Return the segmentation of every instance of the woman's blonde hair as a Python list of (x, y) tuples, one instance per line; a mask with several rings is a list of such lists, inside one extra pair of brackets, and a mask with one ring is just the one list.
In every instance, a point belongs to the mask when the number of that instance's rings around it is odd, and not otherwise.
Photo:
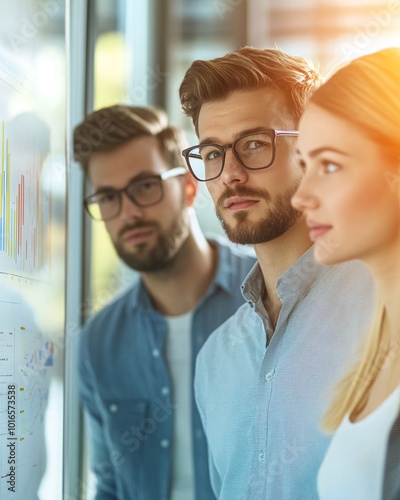
[[(313, 103), (353, 124), (362, 131), (373, 141), (382, 147), (382, 153), (393, 161), (393, 166), (398, 170), (400, 155), (400, 48), (389, 48), (357, 58), (340, 69), (310, 97), (308, 103)], [(326, 431), (334, 431), (347, 414), (359, 414), (366, 405), (370, 390), (391, 349), (388, 329), (385, 326), (385, 310), (383, 304), (378, 304), (360, 360), (356, 366), (338, 385), (330, 407), (323, 418), (322, 425)], [(398, 178), (393, 184), (395, 189), (399, 188)]]
[(400, 48), (388, 48), (355, 59), (342, 67), (328, 80), (311, 95), (307, 104), (313, 103), (334, 114), (352, 123), (362, 130), (374, 141), (398, 155), (400, 151)]
[(370, 330), (367, 337), (360, 359), (353, 370), (337, 385), (335, 393), (330, 406), (323, 418), (322, 422), (322, 426), (325, 431), (331, 432), (335, 431), (343, 419), (348, 414), (359, 414), (366, 405), (371, 387), (379, 372), (384, 366), (387, 356), (389, 356), (391, 347), (388, 329), (384, 327), (385, 310), (382, 304), (379, 304), (376, 309)]

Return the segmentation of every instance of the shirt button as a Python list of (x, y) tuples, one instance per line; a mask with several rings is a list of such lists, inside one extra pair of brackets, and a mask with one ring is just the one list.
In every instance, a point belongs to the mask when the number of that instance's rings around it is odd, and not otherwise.
[(162, 387), (161, 391), (162, 395), (167, 395), (171, 392), (170, 391), (169, 387), (165, 386), (163, 387)]
[(157, 358), (158, 357), (160, 356), (160, 351), (156, 348), (154, 349), (153, 349), (152, 353), (153, 357)]
[(265, 454), (262, 450), (259, 454), (259, 461), (261, 464), (264, 460), (265, 462)]
[(117, 404), (111, 404), (109, 407), (110, 412), (112, 413), (116, 413), (118, 411), (118, 407)]
[(170, 444), (169, 440), (165, 439), (164, 439), (160, 442), (160, 446), (163, 448), (168, 448)]
[(272, 370), (265, 375), (265, 379), (268, 381), (271, 381), (273, 377), (275, 370)]

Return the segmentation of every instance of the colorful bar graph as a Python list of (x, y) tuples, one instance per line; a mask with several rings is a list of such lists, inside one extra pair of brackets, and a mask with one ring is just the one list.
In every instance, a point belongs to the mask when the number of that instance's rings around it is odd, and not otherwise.
[(0, 252), (4, 252), (19, 269), (30, 273), (41, 267), (45, 260), (49, 258), (50, 251), (46, 242), (46, 231), (50, 230), (51, 216), (51, 193), (45, 203), (40, 187), (40, 174), (41, 162), (40, 152), (34, 152), (27, 165), (13, 165), (12, 138), (7, 138), (6, 123), (1, 121), (1, 158), (0, 181)]

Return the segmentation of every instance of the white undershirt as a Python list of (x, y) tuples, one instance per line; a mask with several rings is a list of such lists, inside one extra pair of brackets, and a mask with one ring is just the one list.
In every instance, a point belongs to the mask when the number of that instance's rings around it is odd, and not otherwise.
[(320, 500), (381, 500), (382, 496), (383, 479), (387, 442), (390, 431), (400, 408), (400, 388), (398, 388), (374, 411), (360, 421), (352, 423), (347, 415), (340, 425), (333, 438), (319, 472), (318, 479), (318, 487)]
[(173, 457), (171, 491), (170, 500), (194, 500), (195, 496), (194, 487), (193, 457), (192, 444), (192, 414), (191, 410), (192, 398), (192, 374), (191, 351), (191, 328), (192, 312), (180, 316), (166, 317), (169, 329), (166, 344), (166, 357), (172, 382), (173, 394), (173, 402), (176, 406), (174, 412)]

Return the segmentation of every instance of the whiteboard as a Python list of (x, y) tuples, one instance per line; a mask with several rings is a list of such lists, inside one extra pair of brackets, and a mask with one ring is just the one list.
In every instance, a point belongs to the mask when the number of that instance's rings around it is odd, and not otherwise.
[(65, 75), (59, 73), (65, 56), (63, 24), (65, 2), (32, 2), (0, 0), (0, 39), (1, 43), (0, 58), (0, 498), (21, 500), (61, 498), (62, 484), (63, 369), (65, 299), (64, 294), (65, 244), (65, 172), (64, 149), (65, 119)]

